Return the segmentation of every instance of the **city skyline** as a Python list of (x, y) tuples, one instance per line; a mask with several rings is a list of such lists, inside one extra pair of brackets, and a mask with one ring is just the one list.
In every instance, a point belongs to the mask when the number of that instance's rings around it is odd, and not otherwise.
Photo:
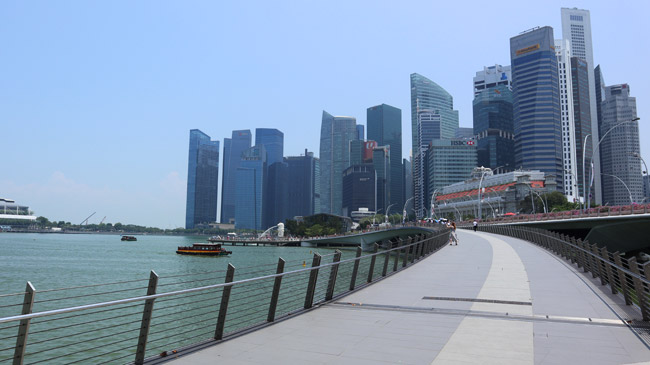
[[(590, 10), (595, 66), (601, 65), (609, 85), (628, 83), (637, 99), (642, 156), (649, 151), (644, 109), (650, 93), (642, 78), (645, 49), (638, 50), (633, 39), (608, 34), (606, 27), (615, 19), (625, 19), (632, 32), (642, 33), (640, 16), (648, 7), (646, 3), (617, 5), (553, 2), (542, 5), (505, 3), (503, 7), (471, 12), (455, 4), (435, 9), (433, 4), (417, 3), (423, 13), (445, 13), (445, 22), (427, 27), (413, 20), (408, 6), (353, 4), (315, 5), (318, 9), (301, 4), (239, 8), (223, 9), (204, 3), (191, 8), (160, 5), (152, 15), (148, 6), (123, 3), (87, 5), (63, 4), (30, 8), (27, 4), (2, 4), (2, 36), (8, 56), (3, 61), (10, 72), (4, 74), (0, 108), (5, 149), (11, 152), (0, 177), (0, 196), (12, 199), (53, 220), (78, 221), (97, 210), (97, 221), (130, 223), (171, 228), (183, 226), (187, 177), (187, 130), (199, 129), (220, 142), (235, 130), (275, 127), (285, 133), (285, 156), (298, 156), (305, 148), (317, 152), (322, 109), (357, 118), (357, 124), (365, 125), (366, 108), (383, 103), (402, 109), (404, 121), (410, 117), (408, 74), (418, 73), (433, 80), (452, 94), (462, 127), (471, 127), (473, 90), (468, 85), (476, 70), (488, 64), (509, 65), (508, 39), (535, 26), (551, 25), (557, 39), (561, 31), (560, 8), (573, 6)], [(497, 10), (509, 22), (495, 26), (485, 36), (474, 31), (449, 34), (450, 25), (461, 20), (469, 25)], [(360, 58), (322, 65), (316, 61), (323, 49), (358, 52)], [(314, 18), (313, 12), (325, 17), (340, 15), (339, 21), (351, 24), (343, 29), (308, 29)], [(372, 47), (385, 41), (396, 47), (396, 52), (381, 59), (365, 55)], [(409, 123), (403, 123), (403, 158), (409, 157), (411, 132)], [(266, 26), (267, 34), (255, 35), (244, 30), (247, 23)], [(232, 61), (221, 59), (221, 49), (240, 52)], [(226, 29), (242, 33), (228, 38), (217, 36)], [(281, 16), (288, 9), (292, 15), (308, 14), (303, 20)], [(388, 28), (378, 33), (383, 19), (394, 20)], [(215, 16), (224, 17), (223, 25), (211, 27)], [(103, 18), (118, 20), (123, 26), (116, 29)], [(191, 41), (202, 30), (212, 37)], [(428, 43), (432, 51), (411, 52)], [(247, 40), (254, 44), (246, 50), (237, 45)], [(264, 109), (264, 120), (250, 110)], [(279, 84), (284, 83), (290, 88), (306, 90), (289, 92)], [(395, 62), (405, 54), (412, 54), (408, 60)], [(268, 12), (278, 18), (274, 21), (266, 20)], [(182, 27), (165, 28), (178, 21)], [(441, 54), (440, 47), (453, 51)], [(316, 42), (304, 42), (314, 36)], [(74, 15), (85, 11), (83, 18)], [(250, 102), (245, 93), (252, 93)]]

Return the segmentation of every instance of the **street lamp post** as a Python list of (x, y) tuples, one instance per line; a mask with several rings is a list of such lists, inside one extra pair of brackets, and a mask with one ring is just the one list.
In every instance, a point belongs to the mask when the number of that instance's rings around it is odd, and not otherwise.
[(433, 218), (434, 214), (434, 200), (435, 196), (439, 189), (435, 189), (433, 193), (432, 194), (431, 201), (430, 206), (431, 204), (431, 213), (430, 218)]
[(648, 168), (645, 161), (644, 160), (639, 153), (635, 152), (631, 154), (634, 157), (636, 157), (640, 159), (644, 165), (645, 169), (646, 170), (642, 172), (642, 175), (648, 175)]
[(386, 208), (385, 223), (388, 223), (388, 217), (390, 209), (393, 205), (394, 205), (396, 204), (391, 204)]
[[(611, 131), (616, 128), (624, 124), (635, 122), (641, 119), (637, 117), (630, 120), (619, 123), (613, 126), (606, 131), (600, 139), (592, 151), (592, 155), (590, 159), (590, 166), (591, 164), (600, 144)], [(594, 173), (592, 165), (590, 171), (590, 175), (589, 192), (591, 191), (592, 183), (592, 177)], [(591, 208), (590, 207), (591, 199), (589, 199), (587, 205), (587, 209)], [(584, 162), (583, 164), (583, 177), (584, 175)], [(586, 136), (585, 139), (586, 142)], [(583, 155), (584, 158), (584, 152)]]
[(404, 225), (407, 214), (407, 210), (406, 209), (409, 202), (414, 199), (414, 197), (410, 197), (405, 203), (403, 209), (403, 223)]
[[(481, 199), (482, 191), (481, 192), (482, 181), (487, 171), (483, 171), (479, 182), (478, 195), (478, 213), (479, 219), (483, 219), (482, 218)], [(490, 169), (488, 168), (491, 173), (495, 170), (497, 170), (502, 167), (508, 166), (508, 163), (504, 165), (495, 167), (494, 169)]]
[(603, 175), (613, 177), (619, 180), (624, 186), (628, 192), (629, 198), (630, 200), (630, 204), (634, 204), (633, 198), (632, 197), (631, 192), (629, 188), (625, 182), (622, 179), (615, 175), (603, 173), (600, 174)]

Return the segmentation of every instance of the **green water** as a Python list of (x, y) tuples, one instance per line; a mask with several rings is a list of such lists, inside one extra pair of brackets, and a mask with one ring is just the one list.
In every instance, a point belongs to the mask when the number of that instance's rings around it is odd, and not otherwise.
[[(119, 235), (87, 234), (40, 234), (0, 233), (0, 318), (20, 314), (26, 282), (30, 281), (36, 290), (33, 312), (76, 306), (145, 295), (151, 270), (159, 274), (158, 293), (223, 283), (228, 263), (236, 267), (235, 280), (274, 274), (279, 256), (286, 260), (285, 272), (311, 265), (314, 249), (298, 247), (225, 246), (234, 253), (226, 257), (204, 257), (175, 254), (176, 247), (205, 241), (205, 237), (179, 237), (139, 235), (136, 242), (121, 241)], [(133, 360), (143, 307), (142, 302), (113, 308), (109, 311), (96, 310), (82, 315), (70, 314), (32, 320), (25, 363), (51, 362), (62, 363), (77, 361), (84, 363), (100, 363), (99, 359), (112, 363), (125, 363)], [(156, 300), (147, 350), (147, 356), (212, 337), (222, 293), (221, 289), (204, 292), (193, 296), (163, 298)], [(273, 281), (267, 280), (233, 288), (228, 312), (227, 333), (264, 320), (268, 311), (268, 300)], [(278, 308), (280, 314), (302, 307), (309, 272), (284, 279)], [(16, 323), (0, 323), (0, 363), (11, 362), (17, 329)], [(316, 296), (324, 296), (328, 272), (321, 270)], [(323, 257), (323, 263), (331, 261), (334, 249), (317, 249)], [(341, 265), (340, 272), (351, 272), (351, 265)], [(343, 290), (347, 283), (336, 283)], [(344, 251), (344, 258), (353, 254)]]

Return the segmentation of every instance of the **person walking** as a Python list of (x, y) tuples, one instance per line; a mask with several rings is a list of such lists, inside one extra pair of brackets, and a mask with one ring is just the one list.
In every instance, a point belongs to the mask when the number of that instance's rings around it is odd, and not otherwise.
[(478, 223), (476, 219), (473, 222), (473, 229), (475, 233), (477, 230)]
[(455, 244), (453, 245), (458, 245), (458, 238), (456, 232), (456, 226), (455, 222), (451, 222), (448, 226), (451, 230), (450, 235), (450, 245)]

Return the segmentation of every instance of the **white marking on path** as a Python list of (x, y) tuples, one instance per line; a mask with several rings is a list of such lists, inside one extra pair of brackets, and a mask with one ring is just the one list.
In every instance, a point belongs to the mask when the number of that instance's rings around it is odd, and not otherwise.
[[(466, 317), (431, 364), (462, 363), (504, 364), (534, 364), (533, 329), (533, 323), (525, 321), (513, 321), (471, 317)], [(491, 268), (477, 298), (486, 299), (529, 302), (531, 297), (527, 274), (523, 263), (513, 248), (506, 242), (496, 237), (480, 235), (482, 239), (486, 239), (492, 248), (493, 256)], [(471, 310), (497, 312), (524, 315), (533, 315), (531, 306), (510, 305), (477, 302), (472, 305)], [(479, 234), (468, 231), (462, 233), (479, 236)]]

